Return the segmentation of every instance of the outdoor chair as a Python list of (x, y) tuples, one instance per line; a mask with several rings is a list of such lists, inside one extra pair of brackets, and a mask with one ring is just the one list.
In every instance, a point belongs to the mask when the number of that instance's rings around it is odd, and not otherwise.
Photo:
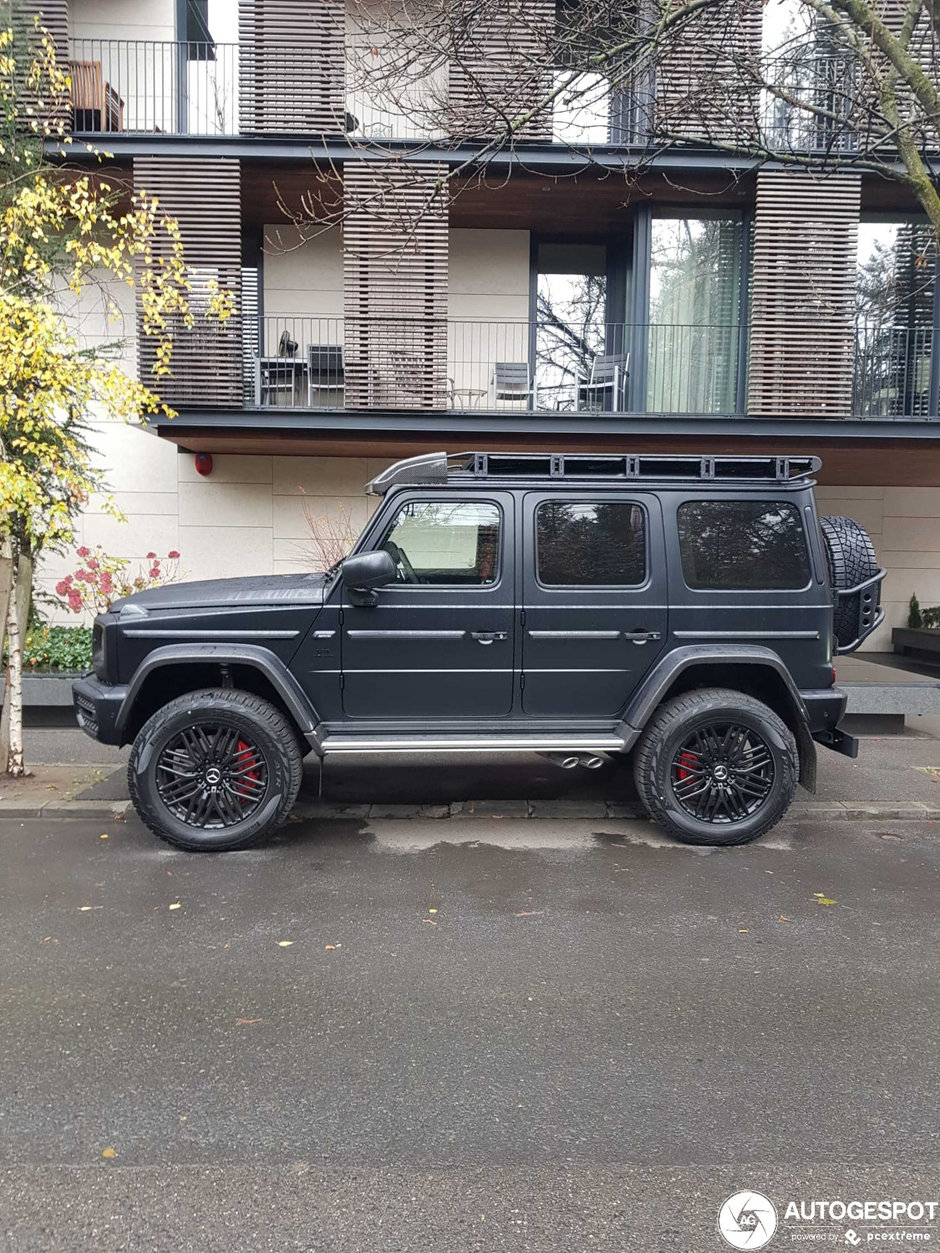
[(339, 393), (337, 402), (342, 403), (345, 389), (345, 371), (344, 348), (340, 345), (310, 345), (307, 351), (307, 381), (308, 407), (315, 407), (315, 394), (325, 392)]
[(519, 401), (528, 402), (531, 397), (534, 404), (534, 394), (529, 363), (525, 362), (494, 362), (491, 384), (491, 394), (494, 405), (501, 401)]
[(111, 85), (103, 80), (101, 61), (70, 61), (72, 115), (73, 127), (76, 131), (115, 132), (123, 130), (124, 102)]
[(296, 386), (298, 365), (302, 364), (296, 360), (298, 343), (292, 340), (288, 331), (284, 329), (278, 342), (277, 355), (260, 357), (257, 362), (256, 379), (256, 398), (259, 406), (272, 403), (276, 404), (278, 395), (287, 395), (293, 404)]
[(625, 387), (628, 376), (629, 354), (598, 354), (593, 357), (589, 377), (578, 384), (578, 409), (619, 411), (625, 407)]

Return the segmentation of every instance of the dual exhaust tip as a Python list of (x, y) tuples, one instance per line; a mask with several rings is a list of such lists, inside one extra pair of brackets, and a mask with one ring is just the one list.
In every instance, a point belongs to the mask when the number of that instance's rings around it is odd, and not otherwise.
[(572, 769), (579, 766), (588, 769), (598, 769), (605, 764), (606, 759), (604, 755), (596, 753), (575, 753), (543, 752), (539, 755), (562, 769)]

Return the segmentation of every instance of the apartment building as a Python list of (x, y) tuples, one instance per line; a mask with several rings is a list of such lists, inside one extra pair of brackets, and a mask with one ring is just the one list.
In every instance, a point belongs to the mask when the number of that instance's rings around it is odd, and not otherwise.
[[(71, 130), (108, 154), (108, 170), (154, 195), (180, 220), (197, 305), (200, 283), (214, 277), (233, 291), (239, 312), (223, 330), (206, 323), (178, 336), (173, 374), (160, 389), (178, 415), (140, 428), (98, 422), (96, 435), (124, 524), (93, 502), (82, 521), (82, 541), (131, 558), (178, 549), (188, 578), (309, 568), (318, 555), (310, 536), (358, 529), (369, 508), (360, 487), (379, 467), (399, 457), (440, 448), (816, 453), (823, 457), (820, 496), (825, 511), (851, 514), (868, 528), (886, 568), (887, 622), (869, 646), (885, 648), (914, 591), (923, 604), (940, 604), (940, 362), (934, 349), (939, 312), (934, 252), (919, 206), (902, 186), (852, 168), (828, 175), (728, 151), (691, 130), (685, 142), (649, 144), (648, 115), (697, 70), (691, 42), (630, 93), (594, 93), (587, 109), (561, 95), (507, 146), (490, 142), (495, 121), (466, 125), (474, 84), (500, 64), (501, 48), (560, 18), (549, 0), (516, 0), (456, 65), (440, 58), (404, 90), (392, 90), (386, 69), (395, 41), (393, 8), (380, 9), (373, 31), (341, 0), (23, 0), (40, 13), (72, 71)], [(148, 342), (137, 339), (133, 291), (120, 292), (129, 369), (149, 370)], [(763, 6), (755, 1), (733, 37), (760, 52)], [(114, 339), (90, 295), (82, 311), (84, 333)], [(52, 563), (42, 576), (54, 582), (62, 563)]]

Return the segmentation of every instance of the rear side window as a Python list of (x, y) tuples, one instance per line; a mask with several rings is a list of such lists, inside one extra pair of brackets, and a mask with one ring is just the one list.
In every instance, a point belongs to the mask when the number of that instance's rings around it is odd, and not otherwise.
[(798, 510), (789, 502), (745, 501), (694, 501), (681, 504), (678, 511), (678, 533), (684, 579), (689, 588), (713, 590), (779, 590), (803, 588), (810, 578), (805, 536)]
[(626, 502), (582, 502), (544, 501), (538, 505), (536, 512), (537, 578), (543, 586), (634, 586), (644, 583), (646, 576), (646, 532), (644, 511), (637, 505)]

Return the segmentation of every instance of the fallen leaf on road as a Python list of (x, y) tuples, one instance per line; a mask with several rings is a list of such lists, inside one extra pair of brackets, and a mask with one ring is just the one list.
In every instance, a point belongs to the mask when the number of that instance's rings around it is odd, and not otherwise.
[(102, 1157), (110, 1159), (116, 1157), (116, 1151), (113, 1147), (109, 1146), (102, 1150), (101, 1155)]
[(738, 929), (738, 933), (741, 934), (749, 934), (749, 929), (740, 927)]
[(783, 915), (779, 915), (779, 920), (783, 922), (788, 923), (792, 920)]
[(535, 916), (544, 914), (544, 910), (537, 910), (533, 911), (523, 911), (517, 912), (516, 916), (518, 917)]
[(435, 914), (439, 911), (435, 908), (429, 908), (428, 911), (429, 914)]
[(100, 839), (104, 840), (109, 838), (109, 835), (106, 833), (104, 833), (99, 836)]
[(260, 1018), (251, 1019), (249, 1018), (240, 1018), (235, 1021), (235, 1025), (249, 1025), (259, 1023), (264, 1020)]
[(171, 910), (177, 910), (181, 908), (181, 904), (179, 901), (169, 904), (168, 909)]
[(277, 942), (279, 947), (287, 947), (291, 946), (295, 942), (288, 940), (284, 940)]
[(424, 924), (436, 926), (437, 922), (433, 919), (429, 918), (421, 919)]
[(337, 948), (342, 947), (339, 945), (335, 945), (329, 944), (325, 946), (325, 951), (336, 951)]
[(100, 905), (96, 906), (84, 905), (79, 908), (80, 912), (86, 912), (104, 908)]
[(828, 906), (837, 903), (836, 899), (827, 897), (821, 893), (814, 893), (814, 897), (816, 898), (817, 904)]

